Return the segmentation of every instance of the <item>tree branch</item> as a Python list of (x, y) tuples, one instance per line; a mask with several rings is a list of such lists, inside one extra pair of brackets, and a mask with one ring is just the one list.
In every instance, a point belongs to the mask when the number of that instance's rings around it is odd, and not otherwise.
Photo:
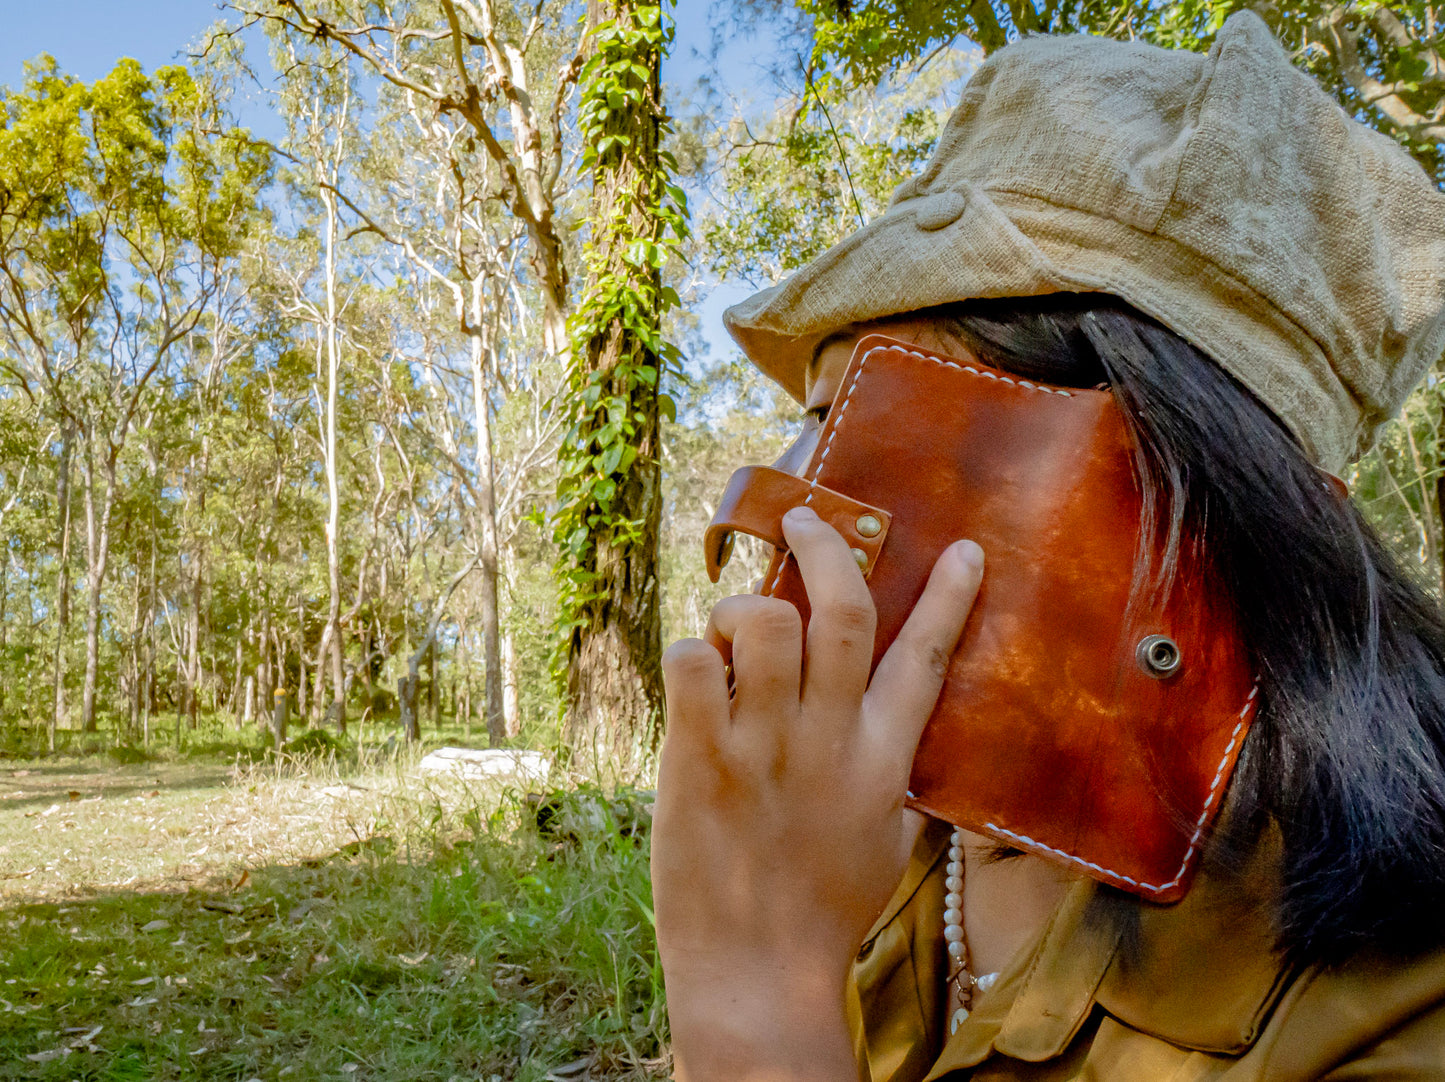
[(1416, 111), (1390, 86), (1377, 79), (1367, 71), (1359, 55), (1359, 33), (1348, 26), (1350, 9), (1338, 4), (1313, 24), (1319, 43), (1334, 59), (1342, 75), (1364, 104), (1378, 109), (1391, 124), (1412, 138), (1427, 142), (1445, 142), (1445, 126)]

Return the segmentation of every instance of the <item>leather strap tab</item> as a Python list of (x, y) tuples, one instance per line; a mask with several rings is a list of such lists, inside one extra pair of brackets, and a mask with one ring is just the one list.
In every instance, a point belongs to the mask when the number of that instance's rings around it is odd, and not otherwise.
[(734, 534), (740, 532), (761, 538), (783, 552), (788, 548), (781, 529), (781, 517), (793, 507), (808, 506), (842, 535), (852, 549), (864, 556), (859, 562), (865, 578), (872, 572), (892, 520), (889, 513), (783, 471), (764, 466), (748, 466), (735, 471), (728, 482), (717, 511), (705, 533), (704, 544), (708, 575), (716, 583), (731, 554)]

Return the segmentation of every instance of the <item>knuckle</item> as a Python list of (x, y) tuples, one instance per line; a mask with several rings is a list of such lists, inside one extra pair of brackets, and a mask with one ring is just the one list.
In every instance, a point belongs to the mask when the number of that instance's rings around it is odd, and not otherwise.
[(788, 640), (800, 638), (802, 632), (801, 619), (797, 610), (793, 605), (785, 601), (769, 598), (760, 598), (765, 604), (758, 605), (748, 621), (750, 631), (757, 637), (772, 640)]
[(896, 644), (906, 651), (906, 657), (911, 657), (921, 669), (940, 681), (945, 678), (952, 662), (953, 652), (948, 646), (925, 636), (904, 631), (899, 637)]
[(713, 647), (698, 639), (685, 639), (674, 643), (665, 651), (662, 661), (665, 676), (671, 679), (679, 680), (706, 674), (721, 664), (721, 657)]
[(943, 646), (935, 643), (925, 647), (922, 652), (924, 665), (931, 674), (941, 681), (946, 677), (951, 663), (952, 653)]
[(836, 598), (826, 603), (819, 614), (825, 622), (845, 632), (867, 633), (873, 629), (876, 617), (874, 606), (871, 601), (851, 598)]

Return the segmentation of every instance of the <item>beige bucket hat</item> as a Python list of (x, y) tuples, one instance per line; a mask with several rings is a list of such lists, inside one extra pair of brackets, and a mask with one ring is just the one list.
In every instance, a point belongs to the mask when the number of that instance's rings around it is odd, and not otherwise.
[(1309, 77), (1296, 69), (1258, 16), (1245, 10), (1227, 20), (1208, 55), (1082, 36), (1028, 38), (993, 54), (971, 78), (926, 170), (899, 188), (886, 212), (782, 282), (727, 310), (724, 323), (751, 360), (801, 401), (805, 368), (821, 338), (847, 324), (962, 300), (1068, 292), (1100, 292), (1118, 296), (1203, 350), (1271, 407), (1320, 466), (1335, 473), (1369, 447), (1378, 426), (1396, 413), (1413, 386), (1445, 349), (1445, 197), (1399, 145), (1349, 118)]

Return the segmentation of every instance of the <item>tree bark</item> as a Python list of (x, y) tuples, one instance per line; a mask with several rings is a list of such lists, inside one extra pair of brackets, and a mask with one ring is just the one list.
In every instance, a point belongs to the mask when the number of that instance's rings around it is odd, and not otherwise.
[[(624, 360), (661, 370), (661, 360), (635, 332), (615, 322), (587, 341), (582, 359), (590, 373), (603, 373), (602, 397), (625, 396), (626, 414), (637, 419), (636, 456), (612, 499), (610, 516), (633, 524), (627, 531), (595, 530), (584, 570), (591, 576), (590, 597), (581, 604), (569, 642), (567, 680), (569, 707), (564, 731), (568, 748), (584, 767), (630, 780), (641, 776), (657, 752), (662, 729), (661, 628), (658, 563), (662, 501), (658, 385), (611, 375)], [(638, 239), (659, 236), (656, 184), (661, 118), (660, 55), (656, 50), (638, 53), (633, 59), (648, 70), (652, 108), (610, 112), (604, 135), (622, 137), (630, 151), (625, 156), (617, 146), (598, 155), (593, 172), (592, 243), (601, 261), (592, 263), (589, 291), (611, 275), (633, 280), (637, 273), (625, 258)], [(591, 0), (588, 19), (594, 26), (605, 20), (630, 21), (639, 5), (633, 0)], [(609, 419), (590, 409), (583, 414), (583, 439), (604, 427)], [(624, 202), (632, 209), (624, 221), (612, 209)]]
[(68, 418), (61, 426), (61, 449), (57, 477), (58, 534), (58, 567), (56, 591), (56, 634), (52, 678), (52, 709), (47, 726), (47, 745), (50, 752), (56, 751), (56, 730), (66, 718), (66, 648), (69, 631), (71, 595), (70, 566), (71, 505), (70, 480), (75, 430)]
[(405, 738), (410, 744), (419, 740), (420, 732), (417, 717), (417, 687), (419, 678), (413, 670), (409, 670), (408, 674), (399, 678), (397, 690), (401, 726)]
[(141, 656), (144, 637), (142, 631), (142, 598), (144, 578), (138, 566), (136, 570), (132, 610), (132, 632), (128, 649), (131, 671), (131, 684), (129, 702), (127, 741), (133, 741), (141, 730), (141, 702), (144, 691)]
[(304, 599), (298, 596), (297, 607), (297, 644), (298, 678), (296, 689), (296, 716), (299, 724), (305, 724), (307, 717), (307, 667), (305, 647), (306, 632), (305, 621)]
[(268, 603), (263, 603), (259, 635), (259, 659), (257, 669), (257, 700), (261, 705), (261, 714), (270, 703), (275, 684), (273, 680), (273, 656), (270, 607)]
[(441, 724), (440, 707), (440, 696), (437, 675), (437, 647), (434, 635), (431, 640), (430, 647), (426, 654), (427, 672), (427, 698), (430, 721), (434, 732), (440, 729)]
[[(339, 523), (339, 494), (336, 441), (336, 422), (340, 353), (338, 341), (336, 283), (336, 251), (337, 211), (334, 191), (322, 187), (321, 192), (325, 210), (326, 369), (327, 373), (325, 423), (325, 466), (328, 500), (326, 535), (329, 595), (327, 628), (323, 636), (323, 644), (328, 644), (333, 694), (330, 712), (339, 732), (345, 733), (345, 694), (340, 619), (340, 575), (338, 545)], [(318, 677), (316, 701), (318, 713), (321, 700), (321, 682)], [(318, 673), (324, 669), (324, 662), (318, 657)]]
[(95, 699), (98, 670), (98, 647), (101, 595), (106, 559), (108, 555), (108, 530), (101, 525), (100, 519), (103, 515), (108, 520), (109, 501), (104, 494), (100, 497), (105, 509), (98, 509), (94, 460), (94, 429), (85, 433), (85, 452), (83, 458), (83, 494), (86, 524), (87, 590), (85, 671), (82, 696), (82, 731), (90, 734), (96, 732)]
[(503, 707), (505, 719), (505, 731), (508, 738), (514, 738), (520, 734), (519, 686), (514, 639), (509, 633), (502, 639), (503, 671)]
[(481, 333), (483, 322), (483, 278), (477, 278), (472, 282), (470, 355), (475, 419), (477, 476), (475, 484), (478, 505), (481, 583), (480, 614), (482, 628), (486, 724), (490, 746), (499, 747), (506, 739), (506, 724), (503, 704), (499, 601), (499, 566), (495, 471), (490, 404), (486, 374), (487, 352)]
[(150, 556), (147, 583), (148, 603), (147, 607), (146, 654), (144, 685), (144, 698), (142, 704), (142, 735), (143, 747), (149, 747), (152, 714), (156, 706), (156, 660), (157, 656), (156, 639), (157, 595), (158, 590), (157, 575), (157, 527), (154, 505), (151, 507)]
[(200, 614), (202, 595), (202, 546), (198, 543), (192, 557), (185, 641), (186, 648), (185, 671), (185, 711), (188, 729), (195, 730), (198, 724), (201, 671), (199, 640), (200, 636)]
[[(8, 640), (8, 593), (9, 585), (8, 578), (9, 554), (0, 546), (0, 659), (7, 657)], [(0, 726), (3, 726), (5, 715), (5, 683), (0, 679)]]

